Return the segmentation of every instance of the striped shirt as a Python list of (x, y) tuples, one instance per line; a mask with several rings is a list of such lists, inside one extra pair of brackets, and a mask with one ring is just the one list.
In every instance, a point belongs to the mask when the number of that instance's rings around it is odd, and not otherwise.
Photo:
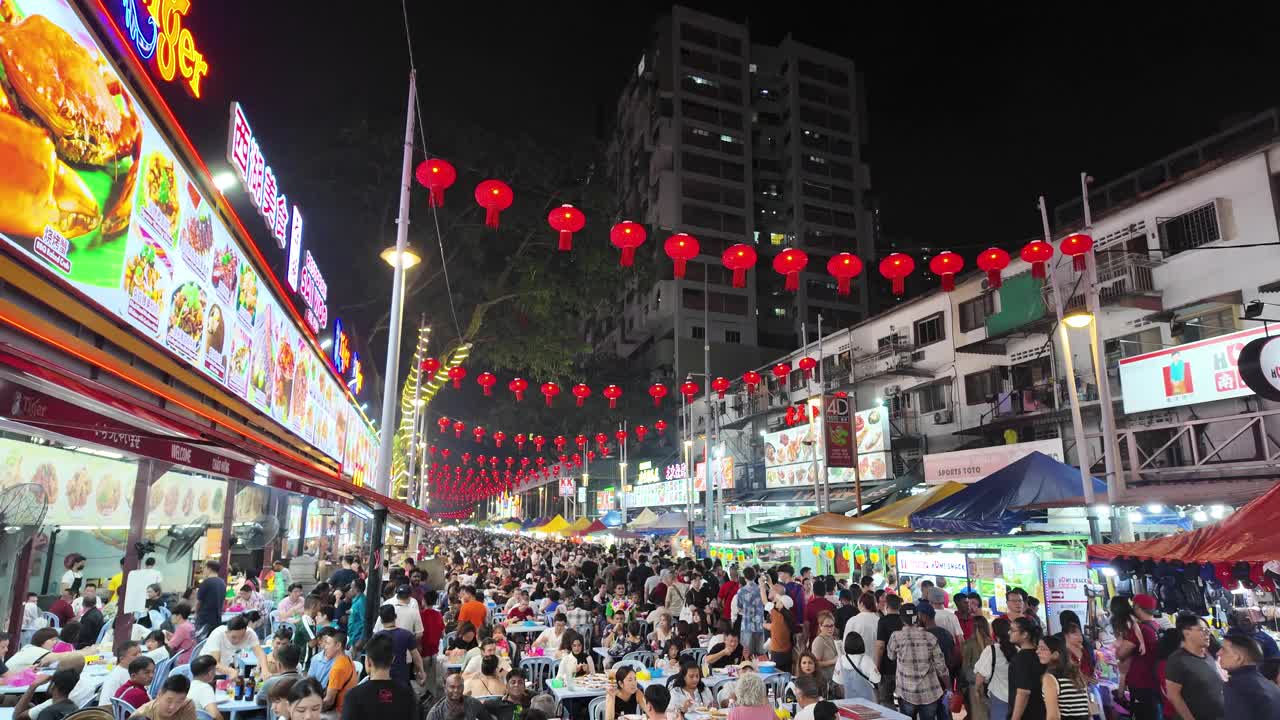
[(1052, 674), (1046, 674), (1046, 676), (1052, 678), (1058, 688), (1057, 700), (1059, 709), (1059, 713), (1062, 720), (1089, 720), (1090, 716), (1089, 702), (1086, 691), (1077, 687), (1068, 679), (1060, 678)]

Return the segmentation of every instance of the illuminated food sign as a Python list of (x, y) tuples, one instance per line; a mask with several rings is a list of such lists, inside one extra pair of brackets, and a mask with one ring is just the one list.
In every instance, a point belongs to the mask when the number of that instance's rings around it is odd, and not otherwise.
[(144, 0), (145, 16), (139, 12), (136, 0), (119, 0), (119, 10), (123, 12), (124, 30), (142, 60), (154, 62), (157, 71), (166, 82), (173, 82), (180, 77), (185, 91), (194, 98), (201, 98), (201, 82), (209, 72), (209, 66), (198, 49), (191, 32), (183, 23), (191, 7), (191, 0)]
[(240, 105), (233, 102), (231, 106), (231, 129), (227, 150), (228, 159), (242, 182), (250, 201), (263, 218), (268, 230), (281, 250), (287, 249), (286, 282), (291, 289), (299, 293), (303, 301), (305, 320), (314, 333), (320, 333), (328, 324), (327, 298), (327, 286), (309, 252), (304, 252), (302, 245), (303, 216), (295, 205), (290, 207), (286, 196), (281, 192), (272, 168), (268, 163)]
[[(375, 436), (303, 329), (257, 269), (247, 251), (191, 176), (184, 158), (170, 146), (158, 125), (104, 58), (92, 32), (66, 0), (10, 0), (0, 5), (10, 13), (0, 25), (0, 66), (6, 79), (0, 93), (0, 150), (0, 245), (7, 254), (24, 257), (134, 332), (157, 345), (353, 473), (373, 465)], [(84, 85), (74, 101), (66, 96), (69, 76)], [(326, 291), (320, 279), (312, 294), (322, 298)], [(35, 59), (58, 57), (57, 67)], [(273, 212), (272, 222), (288, 216)]]
[[(793, 487), (813, 487), (818, 473), (824, 468), (825, 463), (820, 459), (814, 462), (816, 448), (815, 431), (822, 427), (821, 422), (813, 422), (766, 434), (763, 439), (765, 454), (765, 485), (767, 489)], [(894, 474), (889, 454), (890, 446), (890, 432), (887, 409), (873, 408), (852, 415), (852, 439), (857, 466), (857, 477), (853, 467), (832, 467), (828, 469), (828, 481), (830, 485), (854, 483), (857, 478), (864, 482), (886, 480)]]
[(332, 351), (332, 363), (340, 376), (346, 377), (351, 364), (353, 353), (350, 338), (345, 329), (341, 319), (335, 318), (333, 330)]
[(1120, 359), (1119, 366), (1124, 412), (1134, 413), (1250, 396), (1255, 394), (1240, 375), (1239, 355), (1249, 341), (1266, 336), (1266, 328), (1260, 327)]

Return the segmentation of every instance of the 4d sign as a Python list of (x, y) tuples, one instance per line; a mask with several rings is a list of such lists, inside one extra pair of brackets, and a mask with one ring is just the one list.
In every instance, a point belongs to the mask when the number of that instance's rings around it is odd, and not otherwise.
[(143, 60), (154, 60), (158, 73), (167, 82), (173, 82), (180, 77), (186, 92), (198, 100), (201, 96), (201, 82), (208, 73), (209, 67), (202, 54), (197, 48), (192, 33), (183, 23), (191, 7), (191, 0), (143, 0), (146, 17), (140, 15), (136, 0), (120, 0), (125, 20), (125, 32)]

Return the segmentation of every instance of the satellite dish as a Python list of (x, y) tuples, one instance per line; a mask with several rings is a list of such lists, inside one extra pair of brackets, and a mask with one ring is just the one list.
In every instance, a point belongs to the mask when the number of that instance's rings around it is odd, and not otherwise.
[(44, 520), (48, 504), (48, 497), (44, 486), (34, 483), (26, 483), (13, 486), (0, 493), (0, 531), (16, 540), (16, 547), (21, 547), (35, 536)]
[(259, 517), (249, 522), (235, 524), (232, 531), (235, 544), (250, 550), (262, 549), (274, 541), (279, 535), (281, 530), (278, 519), (273, 516), (268, 515)]

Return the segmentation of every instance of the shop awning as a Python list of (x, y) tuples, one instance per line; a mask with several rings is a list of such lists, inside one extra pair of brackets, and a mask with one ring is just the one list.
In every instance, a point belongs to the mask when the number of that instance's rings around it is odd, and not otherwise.
[(639, 515), (628, 524), (628, 527), (634, 529), (643, 528), (652, 525), (658, 521), (658, 515), (648, 508), (644, 508)]
[(605, 531), (608, 529), (599, 519), (593, 521), (586, 527), (577, 533), (578, 535), (585, 536), (593, 533)]
[(519, 522), (509, 521), (501, 526), (503, 529), (514, 532), (519, 530), (523, 528)]
[(535, 528), (535, 531), (547, 533), (562, 533), (569, 529), (570, 525), (561, 515), (557, 514), (549, 521), (544, 525)]
[(575, 534), (579, 534), (592, 525), (592, 521), (585, 517), (581, 517), (571, 523), (568, 529)]
[[(910, 526), (914, 528), (947, 532), (987, 532), (1004, 534), (1031, 519), (1031, 510), (1083, 504), (1083, 490), (1079, 470), (1039, 452), (1032, 453), (932, 505), (910, 515)], [(1106, 486), (1093, 477), (1095, 496), (1106, 498)]]
[(625, 522), (625, 518), (621, 512), (617, 510), (607, 512), (607, 513), (599, 519), (605, 526), (610, 528), (622, 526)]
[(1107, 545), (1089, 545), (1088, 554), (1091, 559), (1108, 560), (1120, 557), (1205, 563), (1267, 562), (1280, 558), (1280, 527), (1275, 520), (1280, 514), (1280, 484), (1220, 522), (1194, 531), (1164, 536), (1145, 541)]
[(748, 527), (749, 531), (755, 533), (768, 536), (788, 534), (796, 532), (798, 527), (805, 521), (817, 516), (815, 515), (801, 515), (757, 524)]
[(533, 529), (545, 524), (546, 520), (545, 518), (530, 518), (522, 523), (521, 528), (527, 530)]
[(911, 515), (965, 489), (965, 484), (953, 482), (949, 482), (938, 485), (932, 486), (925, 492), (905, 498), (864, 515), (863, 519), (900, 527), (906, 529), (911, 529), (910, 520)]
[(803, 536), (826, 535), (860, 535), (899, 534), (903, 531), (901, 527), (878, 522), (859, 517), (850, 517), (834, 513), (823, 513), (807, 519), (797, 527), (796, 533)]

